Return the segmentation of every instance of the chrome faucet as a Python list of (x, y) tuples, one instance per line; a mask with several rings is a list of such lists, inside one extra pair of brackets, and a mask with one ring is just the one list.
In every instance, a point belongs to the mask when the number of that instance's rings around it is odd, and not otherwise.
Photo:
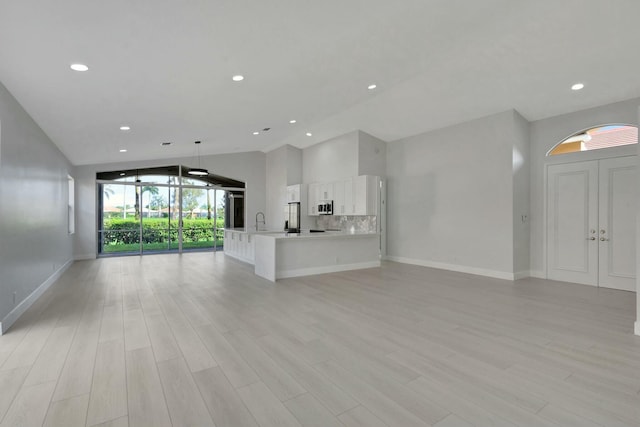
[[(256, 231), (259, 231), (259, 223), (261, 222), (265, 227), (266, 225), (265, 218), (265, 214), (262, 212), (257, 212), (256, 215), (255, 219), (256, 223), (255, 228), (256, 226)], [(262, 216), (262, 220), (263, 221), (259, 221), (259, 218), (260, 214)]]

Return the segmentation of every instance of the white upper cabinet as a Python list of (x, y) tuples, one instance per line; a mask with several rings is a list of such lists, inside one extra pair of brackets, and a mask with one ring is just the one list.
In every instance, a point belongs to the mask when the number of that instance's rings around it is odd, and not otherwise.
[(347, 215), (346, 211), (345, 198), (345, 181), (343, 180), (341, 181), (337, 181), (333, 183), (334, 192), (333, 203), (333, 215)]
[(309, 184), (308, 189), (308, 215), (314, 216), (318, 216), (317, 205), (326, 200), (333, 200), (333, 215), (378, 215), (379, 192), (380, 178), (376, 176), (359, 176), (329, 183), (319, 183)]
[(353, 192), (354, 208), (353, 215), (377, 215), (379, 194), (379, 178), (375, 176), (359, 176), (354, 178)]
[(344, 181), (344, 189), (345, 187), (344, 196), (344, 205), (345, 209), (344, 211), (344, 215), (355, 215), (354, 190), (354, 178), (349, 178)]
[(333, 200), (334, 198), (334, 183), (332, 182), (330, 183), (324, 183), (320, 184), (320, 192), (319, 199), (322, 200)]
[(317, 208), (318, 208), (320, 187), (320, 184), (316, 183), (312, 183), (314, 184), (309, 184), (308, 189), (308, 205), (307, 214), (311, 216), (315, 216), (319, 215)]
[(287, 201), (288, 203), (293, 202), (300, 202), (301, 200), (301, 189), (302, 185), (301, 184), (297, 184), (295, 185), (291, 185), (287, 187)]
[(333, 183), (334, 191), (334, 215), (353, 215), (355, 210), (353, 198), (353, 188), (354, 182), (352, 178), (348, 178), (348, 179), (337, 181)]

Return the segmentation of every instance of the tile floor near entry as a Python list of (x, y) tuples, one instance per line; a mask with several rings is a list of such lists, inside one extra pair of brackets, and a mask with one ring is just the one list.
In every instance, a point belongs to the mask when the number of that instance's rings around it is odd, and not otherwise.
[(274, 284), (254, 276), (251, 268), (216, 252), (103, 259), (78, 262), (0, 340), (0, 426), (250, 426), (393, 427), (416, 426), (640, 426), (640, 337), (632, 335), (636, 294), (534, 279), (511, 282), (388, 262), (382, 268), (284, 280)]

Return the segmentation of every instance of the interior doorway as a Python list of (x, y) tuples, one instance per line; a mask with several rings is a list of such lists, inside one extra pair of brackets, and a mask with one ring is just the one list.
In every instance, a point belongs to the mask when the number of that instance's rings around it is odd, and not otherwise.
[(636, 265), (635, 261), (636, 231), (635, 227), (636, 207), (636, 155), (616, 158), (550, 165), (547, 170), (547, 275), (549, 279), (631, 291), (635, 291)]

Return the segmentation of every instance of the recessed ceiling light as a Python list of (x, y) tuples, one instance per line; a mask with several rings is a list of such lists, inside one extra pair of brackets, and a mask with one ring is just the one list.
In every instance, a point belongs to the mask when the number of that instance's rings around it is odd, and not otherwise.
[(120, 129), (122, 131), (129, 131), (131, 129), (130, 126), (121, 126)]
[(71, 64), (70, 67), (72, 70), (81, 72), (88, 71), (89, 67), (87, 65), (83, 64), (75, 63), (77, 64)]
[(121, 149), (118, 151), (122, 153), (127, 152), (127, 149)]
[(312, 133), (308, 132), (307, 131), (306, 136), (310, 136), (308, 137), (312, 136)]
[(367, 87), (370, 90), (372, 90), (376, 88), (377, 86), (376, 84), (372, 84)]
[(253, 135), (258, 135), (259, 133), (260, 132), (257, 131), (253, 132)]
[(234, 75), (232, 78), (232, 80), (238, 82), (243, 80), (244, 78), (244, 76), (240, 75)]
[(295, 124), (296, 122), (296, 120), (290, 120), (289, 123), (291, 124)]
[(577, 83), (573, 85), (572, 85), (571, 89), (575, 91), (580, 90), (584, 88), (584, 84), (582, 83)]

